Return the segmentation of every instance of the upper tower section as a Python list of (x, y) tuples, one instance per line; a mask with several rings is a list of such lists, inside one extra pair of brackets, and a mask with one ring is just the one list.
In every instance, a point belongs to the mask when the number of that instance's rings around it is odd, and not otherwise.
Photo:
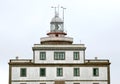
[(51, 25), (51, 26), (50, 29), (51, 27), (51, 32), (63, 32), (64, 31), (63, 26), (63, 20), (60, 18), (58, 14), (55, 14), (55, 15), (52, 19), (50, 23)]
[[(50, 23), (50, 32), (49, 33), (47, 33), (47, 35), (53, 34), (55, 35), (58, 36), (60, 33), (61, 35), (66, 35), (66, 33), (64, 32), (64, 21), (63, 20), (65, 18), (62, 19), (59, 17), (59, 7), (58, 7), (58, 11), (56, 11), (56, 7), (52, 7), (52, 8), (55, 8), (55, 16), (52, 19)], [(63, 10), (64, 11), (64, 9)], [(63, 15), (64, 15), (64, 14)], [(64, 16), (63, 17), (64, 17)]]
[[(59, 7), (51, 7), (55, 9), (55, 14), (50, 23), (50, 31), (47, 33), (48, 37), (45, 37), (41, 38), (41, 44), (45, 44), (49, 45), (47, 44), (52, 45), (57, 45), (72, 44), (73, 42), (73, 38), (69, 37), (66, 37), (64, 36), (68, 34), (64, 31), (64, 9), (66, 9), (62, 7), (63, 9), (63, 18), (62, 20), (59, 16)], [(56, 8), (58, 8), (58, 11), (56, 11)]]

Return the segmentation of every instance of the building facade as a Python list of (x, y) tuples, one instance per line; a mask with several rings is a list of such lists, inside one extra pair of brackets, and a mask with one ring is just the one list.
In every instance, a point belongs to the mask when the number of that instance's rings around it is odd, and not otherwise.
[(95, 58), (96, 59), (89, 59), (89, 60), (85, 58), (85, 52), (86, 48), (84, 44), (73, 44), (73, 38), (69, 37), (66, 37), (67, 33), (65, 32), (64, 31), (64, 22), (59, 16), (59, 14), (55, 13), (55, 15), (52, 19), (50, 23), (50, 31), (51, 32), (47, 33), (48, 37), (42, 37), (40, 40), (40, 44), (34, 44), (33, 48), (32, 46), (33, 54), (33, 58), (31, 59), (20, 59), (18, 58), (14, 59), (10, 59), (9, 64), (9, 84), (110, 84), (110, 64), (109, 60), (107, 60), (103, 59), (103, 60)]

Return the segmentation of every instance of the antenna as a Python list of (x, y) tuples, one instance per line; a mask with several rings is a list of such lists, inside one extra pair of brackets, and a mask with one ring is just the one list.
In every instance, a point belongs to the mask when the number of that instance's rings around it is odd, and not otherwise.
[(80, 39), (80, 43), (81, 45), (81, 41)]
[[(56, 5), (55, 7), (53, 6), (50, 8), (54, 8), (55, 10), (55, 16), (59, 16), (59, 4), (56, 8)], [(57, 7), (57, 11), (56, 9)]]
[[(66, 8), (65, 9), (62, 5), (61, 7), (63, 10), (63, 23), (64, 21), (64, 11)], [(64, 27), (64, 22), (63, 24), (63, 29)]]
[(55, 17), (56, 15), (56, 7), (51, 6), (53, 7), (50, 8), (54, 8), (55, 12)]
[(63, 22), (64, 20), (64, 11), (66, 8), (65, 9), (62, 5), (61, 7), (63, 10)]
[(57, 8), (58, 8), (58, 17), (59, 15), (59, 4)]

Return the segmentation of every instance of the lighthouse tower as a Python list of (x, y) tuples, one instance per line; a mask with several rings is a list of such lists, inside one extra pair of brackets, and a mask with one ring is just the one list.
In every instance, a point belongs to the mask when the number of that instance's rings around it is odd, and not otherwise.
[(68, 34), (64, 31), (64, 23), (63, 18), (62, 20), (59, 16), (59, 15), (58, 11), (57, 13), (55, 9), (55, 15), (52, 19), (50, 23), (50, 31), (51, 32), (47, 33), (48, 37), (45, 37), (41, 38), (41, 44), (54, 44), (52, 45), (61, 44), (65, 45), (68, 44), (72, 44), (73, 42), (73, 38), (67, 37), (64, 36)]

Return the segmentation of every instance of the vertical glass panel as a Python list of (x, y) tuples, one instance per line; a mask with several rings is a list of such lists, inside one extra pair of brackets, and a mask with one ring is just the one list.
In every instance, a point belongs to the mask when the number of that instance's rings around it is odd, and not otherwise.
[(65, 52), (54, 52), (54, 59), (57, 60), (65, 60)]
[(63, 76), (63, 69), (61, 68), (57, 68), (57, 76)]
[(46, 69), (44, 68), (40, 68), (40, 76), (46, 76)]
[(20, 76), (22, 77), (26, 77), (26, 68), (21, 68), (20, 71)]
[(80, 74), (79, 68), (74, 68), (74, 76), (79, 76)]
[(99, 69), (97, 68), (93, 68), (93, 76), (99, 76)]
[(46, 52), (40, 52), (40, 60), (46, 60)]
[(79, 60), (79, 52), (74, 52), (73, 55), (74, 56), (73, 59), (75, 60)]

